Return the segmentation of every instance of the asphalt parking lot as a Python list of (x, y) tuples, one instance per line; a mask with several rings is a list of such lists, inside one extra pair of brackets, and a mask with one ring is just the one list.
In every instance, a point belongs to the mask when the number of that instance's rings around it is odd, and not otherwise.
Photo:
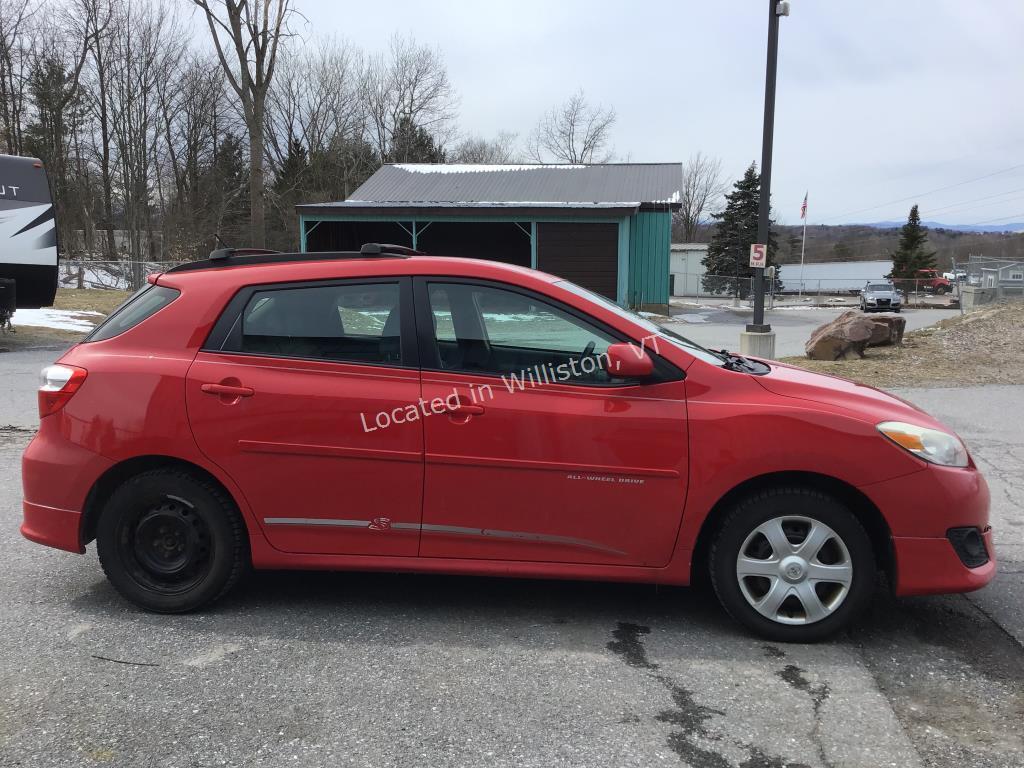
[(0, 588), (0, 765), (5, 766), (449, 766), (692, 766), (696, 768), (1024, 766), (1024, 438), (1007, 415), (1019, 412), (1024, 386), (909, 391), (899, 393), (938, 414), (966, 438), (990, 482), (1001, 571), (995, 583), (975, 595), (895, 600), (880, 590), (870, 613), (851, 632), (820, 645), (775, 645), (753, 638), (728, 620), (705, 589), (416, 576), (313, 573), (261, 573), (209, 612), (173, 617), (144, 614), (124, 603), (105, 582), (93, 551), (81, 557), (39, 547), (21, 539), (19, 455), (35, 428), (34, 374), (55, 352), (0, 354), (0, 548), (6, 561)]
[[(726, 302), (703, 299), (699, 305), (686, 300), (674, 299), (671, 307), (672, 321), (665, 324), (676, 332), (700, 344), (717, 349), (724, 346), (731, 350), (739, 350), (740, 332), (752, 318), (752, 310), (746, 307), (733, 308)], [(800, 305), (792, 301), (766, 312), (766, 320), (776, 333), (776, 358), (804, 355), (804, 345), (816, 328), (832, 320), (843, 312), (858, 308), (854, 306), (821, 307)], [(902, 311), (907, 323), (906, 330), (910, 331), (926, 327), (958, 314), (956, 310), (933, 308), (915, 308)]]

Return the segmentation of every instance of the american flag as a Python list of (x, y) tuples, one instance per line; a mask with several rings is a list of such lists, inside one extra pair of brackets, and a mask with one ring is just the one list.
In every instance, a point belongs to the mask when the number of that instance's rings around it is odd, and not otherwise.
[(806, 217), (806, 213), (808, 201), (808, 196), (805, 191), (805, 197), (801, 207), (800, 219), (804, 219)]

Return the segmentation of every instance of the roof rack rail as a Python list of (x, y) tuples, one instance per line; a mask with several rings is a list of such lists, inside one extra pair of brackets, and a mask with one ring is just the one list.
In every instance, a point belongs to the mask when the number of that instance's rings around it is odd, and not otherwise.
[(404, 246), (375, 243), (367, 243), (362, 246), (360, 251), (298, 252), (281, 252), (269, 249), (249, 248), (225, 248), (214, 250), (207, 259), (179, 264), (166, 271), (166, 274), (217, 268), (293, 262), (378, 258), (396, 258), (403, 259), (412, 256), (427, 254)]
[(364, 243), (361, 247), (360, 254), (365, 256), (386, 255), (398, 255), (407, 256), (426, 255), (425, 253), (405, 246), (383, 243)]
[(242, 247), (243, 248), (228, 247), (212, 250), (208, 258), (212, 261), (220, 261), (235, 256), (277, 254), (281, 252), (279, 251), (270, 249)]

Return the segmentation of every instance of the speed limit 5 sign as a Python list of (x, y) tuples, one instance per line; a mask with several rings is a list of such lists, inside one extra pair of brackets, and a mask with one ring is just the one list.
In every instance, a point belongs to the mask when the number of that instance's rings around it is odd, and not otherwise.
[(749, 266), (753, 268), (762, 268), (766, 266), (767, 250), (767, 244), (752, 244), (750, 250)]

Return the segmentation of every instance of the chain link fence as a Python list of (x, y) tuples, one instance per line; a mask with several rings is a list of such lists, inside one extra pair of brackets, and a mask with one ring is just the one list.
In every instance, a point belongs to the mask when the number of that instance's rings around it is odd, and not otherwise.
[(58, 271), (58, 283), (61, 288), (76, 288), (116, 290), (136, 290), (143, 285), (148, 275), (166, 271), (183, 262), (177, 261), (91, 260), (65, 259), (60, 261)]
[[(772, 286), (766, 278), (766, 295), (789, 298), (802, 296), (821, 299), (836, 298), (857, 298), (866, 285), (891, 282), (885, 277), (869, 276), (862, 279), (841, 278), (799, 279), (786, 275)], [(672, 296), (701, 299), (746, 299), (752, 294), (753, 278), (699, 273), (673, 273), (671, 277), (670, 292)], [(957, 294), (957, 280), (953, 280), (953, 273), (944, 278), (940, 273), (939, 277), (915, 279), (896, 279), (891, 281), (908, 299)], [(967, 276), (959, 276), (959, 282), (963, 284)]]

